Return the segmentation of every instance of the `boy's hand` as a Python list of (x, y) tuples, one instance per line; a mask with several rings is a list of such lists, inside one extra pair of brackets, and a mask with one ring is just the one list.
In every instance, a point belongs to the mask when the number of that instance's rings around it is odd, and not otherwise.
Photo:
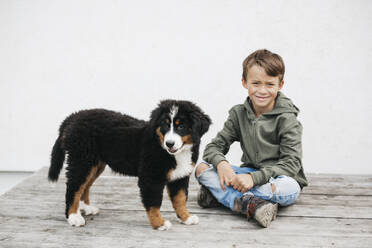
[(230, 187), (233, 180), (233, 179), (236, 175), (230, 164), (226, 161), (221, 161), (217, 166), (217, 170), (220, 181), (220, 185), (223, 190), (225, 190), (225, 184)]
[(232, 183), (230, 184), (234, 187), (233, 188), (243, 193), (249, 190), (254, 186), (253, 179), (251, 175), (252, 174), (239, 174), (234, 177)]

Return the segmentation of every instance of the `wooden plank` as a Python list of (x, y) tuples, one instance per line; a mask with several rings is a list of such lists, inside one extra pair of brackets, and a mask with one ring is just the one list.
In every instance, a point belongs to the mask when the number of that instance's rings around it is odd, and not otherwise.
[(2, 247), (18, 247), (22, 244), (42, 245), (39, 247), (47, 247), (60, 244), (73, 247), (117, 247), (123, 244), (127, 246), (142, 245), (139, 247), (149, 247), (153, 245), (157, 247), (167, 247), (174, 245), (181, 247), (223, 247), (235, 245), (240, 248), (250, 244), (256, 247), (298, 247), (298, 243), (303, 247), (342, 247), (349, 243), (354, 247), (367, 247), (372, 241), (372, 220), (365, 220), (325, 219), (321, 221), (310, 218), (278, 218), (268, 229), (262, 229), (253, 222), (247, 222), (242, 216), (200, 215), (201, 224), (193, 226), (186, 226), (178, 223), (175, 216), (168, 213), (164, 216), (173, 223), (172, 228), (165, 232), (156, 231), (151, 229), (143, 212), (139, 211), (115, 211), (108, 214), (103, 214), (87, 219), (87, 226), (80, 228), (71, 228), (63, 218), (47, 218), (39, 219), (35, 217), (23, 218), (0, 217), (0, 238)]
[[(303, 194), (295, 205), (287, 208), (284, 208), (279, 211), (279, 216), (292, 216), (346, 218), (372, 218), (372, 211), (370, 211), (371, 201), (372, 198), (367, 196), (349, 196), (309, 195)], [(139, 192), (136, 184), (137, 178), (121, 177), (103, 177), (98, 179), (92, 190), (92, 201), (98, 206), (107, 210), (143, 210), (139, 196)], [(35, 197), (44, 202), (59, 202), (52, 207), (64, 212), (64, 198), (65, 186), (63, 177), (54, 187), (50, 187), (46, 182), (43, 173), (38, 173), (35, 177), (27, 179), (21, 186), (4, 195), (5, 202), (0, 203), (3, 208), (7, 209), (11, 206), (21, 206), (28, 198), (30, 199), (29, 206), (37, 207), (40, 203), (32, 201)], [(201, 209), (196, 203), (196, 195), (198, 187), (194, 180), (191, 180), (189, 199), (188, 206), (190, 211), (194, 213), (203, 213), (207, 212), (215, 214), (219, 213), (220, 209)], [(164, 211), (173, 211), (169, 200), (165, 192), (162, 209)], [(231, 214), (231, 213), (227, 211), (223, 214)], [(10, 210), (8, 214), (12, 214)]]
[[(372, 218), (372, 213), (371, 209), (372, 203), (372, 197), (366, 196), (358, 196), (312, 195), (302, 194), (295, 205), (285, 208), (281, 208), (278, 214), (280, 216), (293, 216), (335, 218)], [(4, 212), (10, 215), (15, 214), (10, 210), (13, 205), (16, 209), (26, 202), (31, 207), (37, 208), (40, 203), (32, 199), (37, 198), (43, 202), (56, 203), (50, 207), (58, 210), (61, 215), (64, 211), (65, 180), (62, 176), (61, 181), (56, 184), (52, 185), (46, 183), (45, 175), (46, 171), (44, 169), (33, 177), (28, 179), (18, 187), (2, 197), (7, 200), (0, 204)], [(100, 177), (92, 188), (91, 198), (93, 203), (102, 209), (107, 210), (143, 210), (137, 185), (137, 179), (132, 177)], [(199, 187), (193, 178), (190, 184), (190, 189), (188, 205), (189, 210), (193, 213), (202, 213), (221, 214), (221, 209), (202, 209), (197, 205), (196, 200), (197, 191)], [(172, 212), (173, 209), (166, 193), (164, 195), (162, 210)], [(224, 215), (231, 214), (231, 212), (222, 210)]]
[[(343, 175), (308, 174), (308, 178), (310, 185), (302, 190), (302, 194), (335, 195), (347, 195), (372, 196), (372, 175), (353, 175), (341, 176)], [(100, 178), (106, 178), (112, 180), (120, 180), (114, 184), (119, 183), (117, 187), (131, 186), (131, 183), (136, 184), (138, 179), (134, 177), (125, 177), (115, 174), (108, 167)], [(33, 184), (35, 180), (42, 185), (44, 185), (47, 177), (47, 172), (48, 168), (44, 167), (34, 175), (31, 184)], [(191, 176), (190, 190), (197, 190), (199, 186), (195, 181), (194, 177)], [(65, 183), (64, 172), (66, 171), (62, 170), (59, 183)], [(108, 181), (100, 181), (103, 185), (111, 183)]]
[[(350, 196), (346, 197), (342, 196), (330, 199), (326, 196), (318, 196), (314, 197), (302, 195), (296, 204), (289, 207), (280, 208), (278, 214), (280, 216), (326, 217), (331, 218), (359, 218), (372, 219), (372, 213), (371, 209), (372, 197), (365, 197), (361, 200), (360, 197)], [(28, 194), (22, 193), (11, 195), (6, 195), (0, 203), (0, 208), (4, 215), (17, 216), (25, 205), (34, 208), (39, 208), (37, 212), (44, 210), (40, 207), (40, 201), (47, 206), (46, 212), (49, 207), (59, 211), (55, 214), (63, 215), (64, 211), (64, 196), (63, 191), (47, 195), (48, 192), (40, 192), (36, 191)], [(93, 204), (106, 211), (115, 210), (133, 210), (138, 211), (143, 210), (138, 191), (137, 193), (133, 189), (132, 193), (124, 194), (118, 194), (112, 193), (108, 194), (102, 191), (98, 193), (93, 191), (91, 198)], [(210, 209), (203, 209), (198, 206), (196, 202), (196, 193), (190, 193), (188, 204), (189, 211), (196, 214), (200, 213), (223, 214), (228, 215), (232, 213), (223, 209), (214, 208)], [(162, 207), (162, 211), (166, 211), (173, 212), (173, 209), (167, 196), (164, 196)], [(33, 201), (37, 197), (39, 201)]]
[[(166, 194), (164, 196), (162, 214), (174, 224), (166, 233), (151, 229), (141, 203), (137, 186), (137, 179), (113, 175), (108, 172), (98, 179), (92, 190), (92, 202), (102, 209), (98, 216), (86, 217), (87, 225), (82, 228), (74, 228), (69, 226), (64, 216), (65, 179), (62, 172), (60, 181), (56, 184), (48, 184), (46, 178), (47, 168), (44, 168), (0, 198), (0, 247), (58, 247), (62, 246), (79, 247), (165, 247), (173, 246), (188, 247), (286, 247), (369, 247), (372, 242), (372, 197), (368, 195), (359, 195), (353, 194), (355, 188), (369, 190), (370, 176), (355, 176), (342, 178), (323, 175), (309, 176), (312, 182), (308, 192), (304, 191), (295, 205), (280, 209), (277, 220), (267, 229), (260, 228), (255, 222), (247, 222), (244, 217), (233, 213), (226, 209), (201, 209), (196, 202), (196, 195), (199, 187), (193, 177), (191, 180), (188, 207), (190, 212), (199, 216), (201, 224), (194, 226), (186, 226), (179, 223)], [(326, 193), (339, 187), (344, 188), (349, 185), (350, 195)]]
[(330, 183), (335, 184), (339, 183), (340, 185), (344, 186), (348, 184), (353, 185), (366, 185), (371, 186), (372, 184), (372, 175), (362, 175), (350, 174), (346, 175), (340, 174), (319, 174), (309, 173), (311, 174), (306, 174), (309, 181), (316, 184), (326, 184)]

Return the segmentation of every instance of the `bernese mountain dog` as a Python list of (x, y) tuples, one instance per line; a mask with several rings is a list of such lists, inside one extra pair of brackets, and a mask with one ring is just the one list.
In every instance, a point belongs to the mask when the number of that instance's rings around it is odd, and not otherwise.
[(53, 147), (51, 157), (51, 164), (48, 175), (50, 181), (57, 181), (67, 153), (66, 181), (66, 207), (65, 214), (69, 224), (73, 226), (85, 226), (85, 221), (80, 212), (81, 210), (86, 215), (96, 215), (100, 209), (90, 205), (89, 194), (91, 186), (108, 165), (114, 172), (131, 176), (137, 176), (141, 198), (151, 225), (154, 229), (165, 230), (171, 228), (171, 223), (163, 219), (160, 210), (165, 185), (176, 213), (181, 222), (187, 225), (198, 224), (198, 217), (189, 213), (186, 207), (188, 192), (189, 177), (198, 159), (200, 140), (203, 134), (207, 132), (211, 123), (209, 116), (193, 103), (188, 101), (164, 100), (152, 112), (149, 121), (140, 120), (124, 114), (103, 109), (83, 110), (72, 114), (63, 121), (59, 129), (59, 135)]

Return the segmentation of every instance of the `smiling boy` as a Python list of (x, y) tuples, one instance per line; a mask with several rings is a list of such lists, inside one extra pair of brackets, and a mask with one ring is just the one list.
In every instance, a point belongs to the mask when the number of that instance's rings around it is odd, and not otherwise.
[[(280, 91), (284, 84), (284, 76), (285, 68), (282, 57), (265, 49), (255, 51), (244, 60), (243, 65), (242, 85), (248, 92), (248, 96), (244, 104), (239, 104), (230, 109), (228, 118), (224, 124), (223, 128), (211, 142), (206, 146), (203, 157), (205, 162), (198, 165), (195, 171), (197, 180), (202, 185), (198, 195), (198, 204), (203, 207), (212, 207), (222, 204), (236, 212), (245, 214), (248, 219), (253, 218), (263, 227), (267, 227), (276, 217), (278, 205), (287, 206), (295, 203), (303, 187), (308, 185), (302, 166), (302, 124), (297, 120), (298, 108)], [(236, 141), (240, 143), (243, 153), (241, 167), (230, 164), (225, 157), (231, 144)]]

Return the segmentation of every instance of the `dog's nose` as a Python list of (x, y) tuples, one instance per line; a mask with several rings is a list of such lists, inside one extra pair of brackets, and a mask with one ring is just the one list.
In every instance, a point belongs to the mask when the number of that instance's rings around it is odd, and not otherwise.
[(174, 146), (175, 142), (173, 141), (166, 141), (166, 145), (168, 148), (172, 148)]

